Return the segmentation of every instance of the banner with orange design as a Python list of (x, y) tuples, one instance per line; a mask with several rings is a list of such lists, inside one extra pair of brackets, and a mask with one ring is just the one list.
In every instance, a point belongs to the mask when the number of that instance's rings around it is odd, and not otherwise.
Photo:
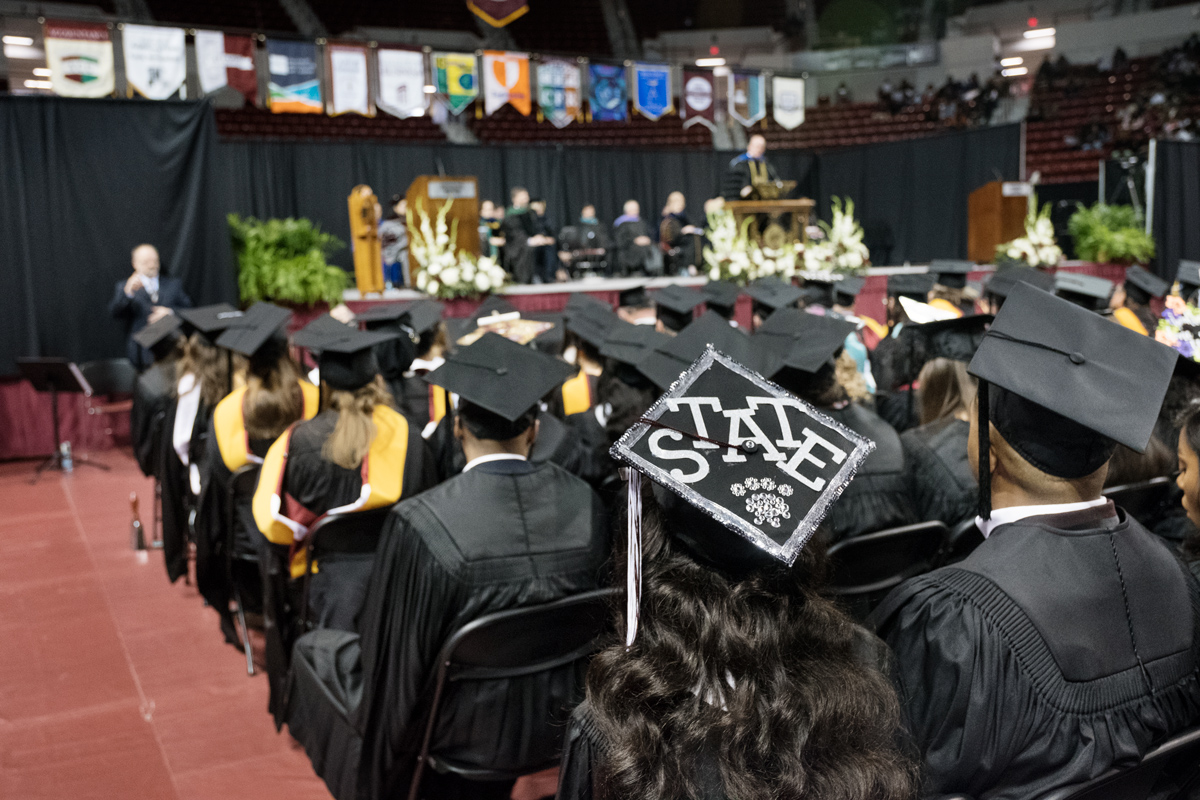
[(483, 51), (483, 79), (484, 109), (486, 114), (490, 115), (507, 103), (511, 105), (522, 114), (528, 116), (532, 110), (532, 101), (528, 54), (504, 51)]

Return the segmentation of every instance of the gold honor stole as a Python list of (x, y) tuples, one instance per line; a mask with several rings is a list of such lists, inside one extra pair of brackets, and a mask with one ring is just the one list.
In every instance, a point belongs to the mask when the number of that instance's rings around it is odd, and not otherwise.
[(447, 390), (439, 386), (429, 384), (429, 419), (431, 423), (439, 423), (446, 415), (449, 405), (449, 398)]
[[(236, 389), (219, 402), (214, 411), (213, 417), (214, 431), (221, 456), (226, 468), (232, 473), (249, 463), (262, 463), (262, 459), (250, 452), (249, 441), (244, 422), (244, 402), (247, 389), (244, 386)], [(319, 392), (317, 387), (305, 381), (297, 381), (303, 397), (303, 420), (313, 419), (318, 410)]]
[(964, 316), (962, 309), (958, 307), (949, 301), (942, 298), (937, 298), (928, 302), (930, 306), (946, 312), (952, 313), (956, 318), (960, 318)]
[(563, 407), (565, 416), (588, 411), (594, 405), (589, 377), (584, 370), (580, 369), (576, 376), (569, 379), (563, 383), (562, 388)]
[(1114, 310), (1113, 315), (1114, 319), (1121, 325), (1142, 335), (1150, 335), (1146, 328), (1134, 312), (1128, 308), (1122, 307)]
[(302, 577), (305, 571), (306, 558), (302, 543), (311, 527), (325, 516), (373, 509), (393, 505), (402, 495), (409, 434), (408, 422), (401, 414), (381, 404), (374, 409), (372, 417), (377, 432), (361, 465), (362, 487), (359, 498), (352, 502), (318, 515), (303, 506), (284, 490), (283, 481), (294, 424), (271, 446), (264, 460), (253, 502), (253, 514), (259, 530), (272, 543), (292, 547), (291, 570), (293, 578)]

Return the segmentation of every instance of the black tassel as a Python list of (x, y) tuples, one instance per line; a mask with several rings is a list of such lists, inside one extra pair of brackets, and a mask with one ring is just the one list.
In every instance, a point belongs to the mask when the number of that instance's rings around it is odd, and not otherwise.
[(977, 398), (977, 436), (979, 496), (978, 501), (979, 515), (982, 520), (989, 520), (991, 509), (990, 482), (990, 426), (989, 403), (989, 383), (982, 379), (978, 381)]

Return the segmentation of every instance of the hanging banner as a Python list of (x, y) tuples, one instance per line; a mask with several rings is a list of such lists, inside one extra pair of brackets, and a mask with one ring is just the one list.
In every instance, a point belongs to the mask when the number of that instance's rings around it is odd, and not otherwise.
[(625, 121), (627, 117), (627, 91), (625, 66), (591, 63), (589, 67), (589, 79), (590, 87), (589, 102), (592, 119), (596, 121)]
[(317, 54), (316, 45), (309, 42), (267, 39), (266, 46), (268, 58), (269, 81), (268, 86), (269, 108), (274, 113), (324, 113), (319, 77), (317, 70)]
[(503, 51), (483, 51), (483, 85), (485, 114), (490, 115), (507, 103), (511, 105), (522, 114), (528, 116), (532, 110), (532, 103), (528, 54)]
[(59, 21), (46, 21), (43, 28), (46, 63), (50, 71), (53, 91), (60, 96), (94, 98), (112, 95), (115, 87), (114, 52), (107, 25), (102, 23), (83, 23)]
[(729, 114), (744, 126), (749, 126), (766, 116), (765, 83), (760, 72), (734, 72), (729, 75)]
[(326, 52), (329, 80), (329, 115), (334, 116), (349, 113), (355, 113), (373, 118), (374, 112), (370, 98), (366, 47), (361, 45), (329, 44), (326, 48)]
[(434, 70), (437, 92), (442, 95), (449, 110), (455, 114), (459, 114), (474, 101), (478, 94), (478, 83), (476, 73), (476, 60), (474, 54), (452, 53), (434, 53)]
[(656, 121), (669, 111), (673, 110), (673, 100), (671, 74), (671, 66), (664, 64), (653, 64), (635, 63), (633, 68), (634, 88), (634, 106), (637, 111), (651, 120)]
[(186, 58), (185, 31), (181, 28), (150, 26), (126, 23), (122, 31), (122, 38), (129, 97), (135, 91), (149, 99), (164, 100), (176, 94), (186, 79)]
[(577, 118), (581, 110), (581, 71), (577, 63), (557, 58), (547, 58), (537, 66), (538, 102), (544, 118), (558, 128), (563, 128)]
[(195, 34), (195, 50), (199, 80), (202, 94), (210, 94), (228, 86), (241, 94), (249, 103), (254, 104), (257, 98), (257, 77), (254, 58), (254, 41), (250, 36), (228, 35), (220, 31), (197, 30)]
[(419, 50), (380, 47), (377, 51), (378, 67), (378, 77), (377, 106), (389, 114), (401, 118), (424, 115), (429, 100), (424, 90), (426, 84), (424, 54)]
[(805, 121), (805, 81), (801, 78), (775, 76), (772, 80), (772, 93), (773, 115), (776, 122), (787, 130), (793, 130)]
[(715, 130), (715, 116), (716, 104), (714, 77), (711, 72), (685, 69), (682, 76), (683, 90), (682, 115), (684, 119), (683, 127), (686, 128), (696, 124), (704, 125), (711, 130)]
[(467, 5), (470, 10), (490, 25), (494, 27), (502, 27), (522, 16), (529, 11), (527, 0), (467, 0)]

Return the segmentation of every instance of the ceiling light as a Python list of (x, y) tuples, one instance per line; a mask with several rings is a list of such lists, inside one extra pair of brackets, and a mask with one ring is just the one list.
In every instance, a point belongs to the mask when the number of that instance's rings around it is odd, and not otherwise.
[(1014, 77), (1023, 76), (1028, 74), (1028, 69), (1024, 67), (1015, 67), (1002, 70), (1001, 75), (1004, 77)]
[(52, 89), (52, 82), (45, 80), (25, 80), (24, 85), (26, 88), (48, 90)]
[(36, 60), (43, 61), (45, 57), (44, 51), (36, 47), (21, 45), (5, 44), (3, 47), (4, 56), (8, 59), (17, 60)]
[(1022, 57), (1016, 56), (1001, 59), (1000, 64), (1003, 67), (1014, 67), (1022, 65), (1024, 61)]
[(711, 58), (700, 58), (695, 61), (697, 67), (718, 67), (725, 66), (726, 60), (722, 57), (713, 57)]
[(437, 93), (437, 88), (433, 85), (424, 85), (424, 92), (427, 94), (433, 94)]
[(718, 66), (713, 69), (713, 73), (714, 77), (721, 77), (728, 76), (731, 72), (730, 68), (726, 66)]
[(34, 76), (47, 78), (52, 77), (52, 73), (51, 69), (43, 67), (39, 67), (32, 70)]
[(424, 109), (417, 108), (411, 111), (409, 114), (410, 117), (420, 117), (425, 115)]
[(1024, 31), (1023, 36), (1027, 39), (1034, 39), (1051, 37), (1055, 36), (1056, 30), (1055, 28), (1043, 28), (1039, 29), (1036, 29)]
[(10, 35), (4, 35), (2, 39), (3, 44), (25, 46), (32, 46), (34, 43), (34, 39), (30, 37)]

